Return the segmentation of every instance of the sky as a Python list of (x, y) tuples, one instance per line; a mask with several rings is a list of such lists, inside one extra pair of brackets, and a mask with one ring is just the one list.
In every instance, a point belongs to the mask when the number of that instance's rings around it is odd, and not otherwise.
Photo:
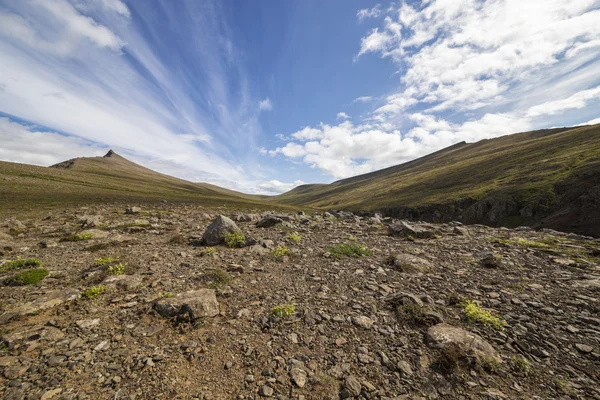
[(207, 182), (248, 193), (278, 194), (304, 183), (326, 183), (408, 161), (462, 141), (470, 142), (533, 129), (600, 123), (600, 0), (434, 0), (389, 2), (304, 0), (300, 1), (151, 0), (0, 0), (0, 160), (46, 166), (75, 157), (100, 156), (111, 149), (135, 162), (158, 171), (195, 182)]

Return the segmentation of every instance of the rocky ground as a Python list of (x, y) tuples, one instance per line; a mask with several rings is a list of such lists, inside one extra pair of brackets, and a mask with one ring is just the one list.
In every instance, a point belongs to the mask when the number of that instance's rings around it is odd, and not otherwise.
[[(0, 224), (0, 397), (4, 399), (327, 399), (350, 398), (383, 399), (600, 399), (600, 240), (565, 233), (451, 224), (411, 224), (374, 217), (359, 218), (348, 213), (273, 216), (165, 203), (142, 209), (111, 205), (70, 209), (34, 218), (9, 218)], [(45, 267), (50, 273), (37, 283), (18, 287), (17, 273)], [(206, 246), (229, 232), (242, 232), (228, 237), (233, 249), (224, 244)], [(207, 227), (219, 214), (233, 219), (221, 218), (203, 235)]]

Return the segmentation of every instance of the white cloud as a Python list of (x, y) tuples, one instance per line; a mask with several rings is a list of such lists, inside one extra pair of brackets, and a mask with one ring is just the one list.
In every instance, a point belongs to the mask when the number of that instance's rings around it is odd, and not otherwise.
[(272, 156), (280, 154), (293, 159), (301, 158), (303, 162), (336, 178), (344, 178), (398, 164), (427, 154), (462, 141), (472, 142), (530, 129), (531, 125), (530, 121), (513, 114), (486, 114), (481, 119), (469, 120), (461, 124), (454, 124), (430, 114), (422, 114), (416, 113), (409, 117), (419, 125), (403, 135), (397, 130), (386, 131), (375, 125), (353, 125), (349, 120), (334, 126), (321, 124), (320, 129), (308, 128), (320, 133), (314, 135), (316, 139), (302, 144), (291, 142), (268, 153)]
[(357, 13), (357, 17), (359, 21), (360, 22), (367, 18), (375, 18), (380, 16), (382, 12), (380, 6), (380, 4), (377, 4), (377, 5), (370, 9), (360, 9)]
[(589, 121), (588, 121), (581, 125), (593, 125), (600, 124), (600, 118), (596, 118), (594, 119), (593, 119)]
[(360, 96), (362, 97), (357, 97), (357, 98), (352, 101), (354, 102), (367, 103), (373, 100), (373, 97), (371, 96)]
[(382, 27), (373, 29), (361, 41), (358, 57), (375, 52), (386, 58), (390, 58), (402, 67), (401, 82), (404, 90), (388, 97), (388, 103), (380, 108), (387, 113), (402, 113), (406, 108), (420, 103), (436, 111), (449, 109), (472, 110), (508, 101), (511, 92), (540, 76), (560, 78), (562, 71), (557, 67), (575, 58), (589, 61), (597, 57), (600, 32), (598, 1), (583, 0), (561, 1), (532, 0), (524, 2), (499, 0), (484, 2), (477, 0), (452, 1), (433, 0), (420, 10), (405, 4), (385, 19)]
[(269, 98), (267, 98), (259, 102), (259, 109), (262, 110), (272, 110), (273, 107), (271, 102)]
[(337, 114), (336, 119), (342, 119), (344, 120), (352, 118), (347, 114), (344, 112), (340, 112), (338, 113)]
[(532, 117), (536, 117), (544, 115), (552, 115), (564, 112), (565, 110), (574, 109), (580, 109), (586, 107), (590, 102), (600, 100), (600, 85), (598, 87), (591, 89), (578, 92), (567, 98), (559, 100), (550, 101), (531, 107), (527, 112), (527, 116)]
[(263, 193), (272, 194), (278, 194), (286, 192), (300, 185), (304, 184), (304, 182), (300, 180), (297, 180), (292, 183), (284, 183), (277, 180), (273, 180), (257, 184), (257, 186)]
[[(251, 96), (247, 76), (237, 59), (237, 51), (229, 39), (230, 30), (218, 10), (208, 15), (204, 6), (192, 2), (186, 3), (184, 12), (197, 23), (178, 25), (178, 14), (145, 7), (135, 9), (140, 18), (130, 19), (132, 11), (120, 0), (106, 0), (94, 2), (74, 0), (32, 0), (6, 3), (0, 9), (0, 108), (2, 112), (71, 136), (59, 136), (101, 148), (110, 146), (149, 166), (176, 172), (179, 177), (221, 182), (225, 187), (236, 188), (254, 178), (254, 154), (247, 149), (258, 149), (255, 141), (260, 132), (257, 106), (259, 100)], [(150, 41), (145, 38), (154, 34), (155, 26), (147, 23), (159, 15), (166, 27), (178, 26), (172, 34), (197, 38), (193, 43), (194, 51), (184, 51), (187, 41), (183, 41), (177, 57), (190, 57), (173, 68), (170, 64), (173, 60), (164, 57), (166, 43), (158, 40)], [(0, 142), (0, 149), (9, 149), (18, 138), (9, 137)], [(9, 160), (29, 162), (32, 158), (16, 152)], [(61, 153), (61, 158), (85, 154)], [(231, 73), (237, 77), (234, 83), (227, 79)], [(35, 137), (35, 130), (26, 134)]]
[(43, 166), (49, 166), (72, 158), (90, 156), (99, 156), (107, 152), (108, 148), (76, 137), (66, 136), (53, 132), (43, 131), (34, 126), (28, 126), (13, 122), (6, 118), (0, 118), (0, 160)]
[(290, 135), (295, 139), (304, 141), (308, 140), (312, 140), (320, 138), (322, 134), (321, 130), (313, 128), (312, 128), (308, 126)]
[(126, 5), (120, 0), (101, 0), (102, 5), (107, 9), (111, 11), (115, 12), (125, 17), (129, 18), (130, 16), (130, 11)]

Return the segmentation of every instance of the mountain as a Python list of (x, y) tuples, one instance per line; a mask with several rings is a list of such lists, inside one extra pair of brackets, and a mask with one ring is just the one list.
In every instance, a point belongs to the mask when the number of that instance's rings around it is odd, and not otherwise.
[(260, 207), (262, 203), (261, 196), (248, 195), (205, 183), (194, 183), (159, 173), (129, 161), (111, 150), (104, 157), (87, 157), (71, 159), (48, 167), (41, 167), (0, 161), (0, 210), (7, 212), (14, 210), (24, 210), (36, 207), (48, 208), (76, 203), (87, 204), (102, 202), (154, 202), (163, 200), (179, 202), (195, 202), (210, 205), (223, 205)]
[(463, 142), (407, 163), (328, 184), (303, 185), (269, 200), (278, 203), (327, 209), (369, 212), (381, 212), (387, 215), (409, 219), (442, 222), (456, 219), (469, 223), (481, 223), (506, 226), (533, 225), (600, 236), (600, 125), (540, 130), (515, 134), (469, 144)]

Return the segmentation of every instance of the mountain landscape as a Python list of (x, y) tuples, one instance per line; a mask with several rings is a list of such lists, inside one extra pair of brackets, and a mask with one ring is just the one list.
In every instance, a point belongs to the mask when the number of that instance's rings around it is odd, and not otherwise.
[(105, 156), (72, 159), (47, 167), (0, 162), (0, 396), (4, 399), (305, 399), (459, 399), (600, 398), (600, 319), (600, 247), (598, 211), (600, 159), (600, 125), (526, 132), (470, 144), (461, 143), (405, 164), (324, 185), (306, 185), (274, 197), (250, 195), (166, 176), (131, 162), (110, 150)]
[(543, 227), (600, 237), (600, 125), (550, 129), (515, 134), (473, 143), (461, 143), (407, 163), (328, 184), (303, 185), (278, 196), (248, 195), (204, 183), (194, 183), (158, 173), (131, 162), (111, 151), (103, 157), (80, 158), (66, 161), (47, 168), (0, 162), (0, 178), (3, 184), (0, 190), (0, 203), (4, 214), (20, 210), (44, 208), (73, 204), (90, 204), (112, 201), (156, 202), (161, 200), (211, 205), (228, 205), (262, 208), (321, 210), (339, 210), (367, 214), (379, 213), (385, 216), (432, 222), (449, 222), (455, 220), (471, 224), (478, 223), (496, 226), (516, 227), (521, 225)]
[(182, 0), (0, 0), (0, 400), (577, 400), (600, 399), (600, 23), (600, 0), (543, 1), (420, 0), (368, 2), (361, 0)]

